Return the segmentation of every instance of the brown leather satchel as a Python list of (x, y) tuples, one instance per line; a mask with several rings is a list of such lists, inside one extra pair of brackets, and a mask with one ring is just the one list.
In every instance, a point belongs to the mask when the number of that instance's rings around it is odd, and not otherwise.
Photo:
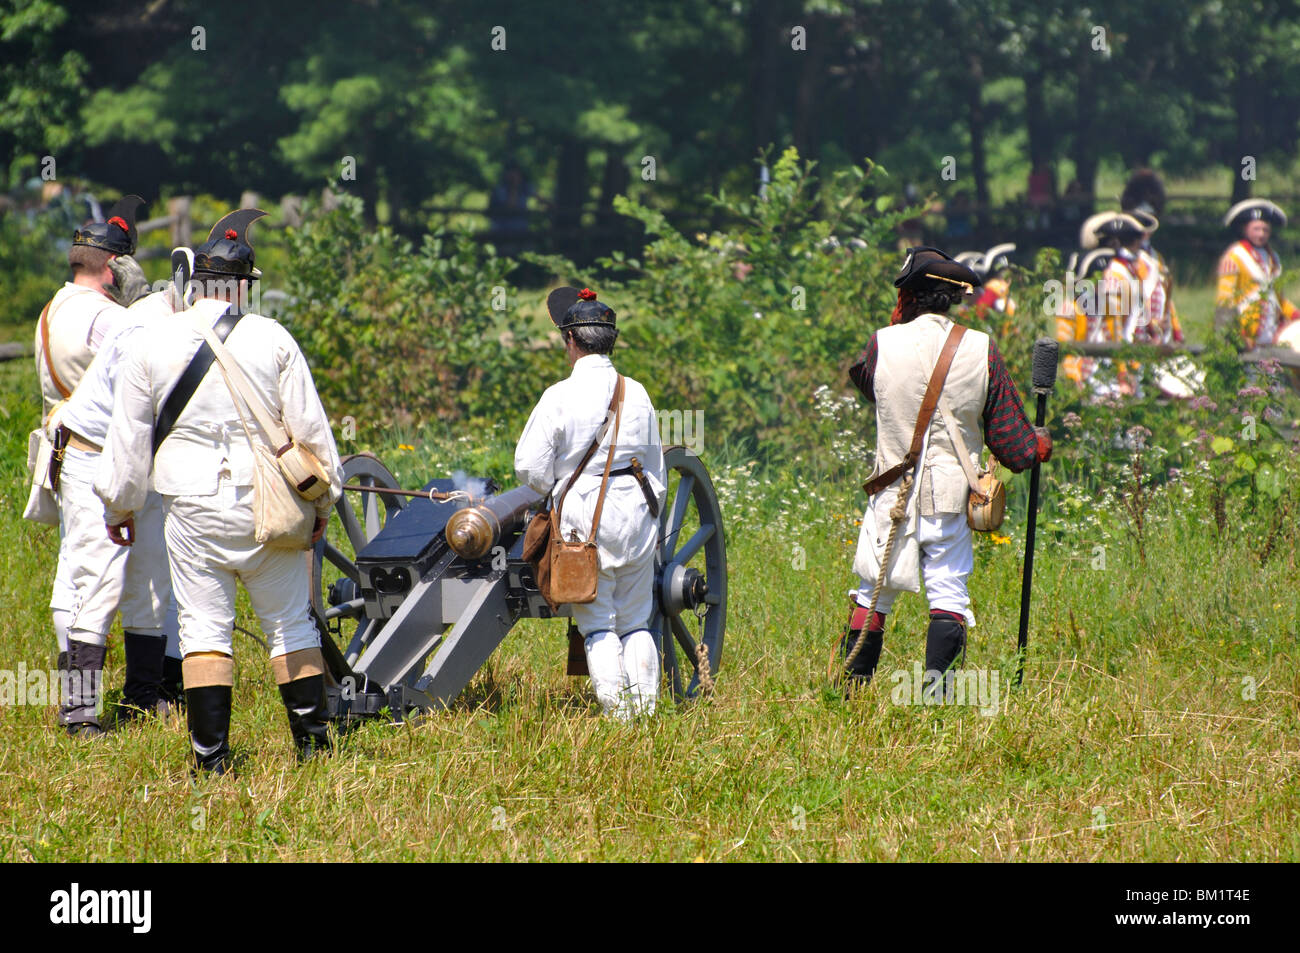
[(939, 400), (945, 380), (965, 329), (962, 325), (954, 324), (949, 333), (927, 386), (920, 409), (909, 449), (899, 463), (864, 483), (863, 488), (868, 496), (873, 496), (888, 487), (905, 474), (915, 468), (920, 456), (928, 429)]
[(595, 542), (607, 488), (621, 417), (625, 379), (619, 374), (609, 408), (614, 414), (614, 429), (590, 532), (586, 540), (579, 539), (563, 540), (560, 529), (563, 501), (576, 480), (584, 471), (603, 439), (608, 423), (596, 436), (553, 507), (533, 516), (525, 532), (522, 557), (533, 565), (538, 588), (553, 610), (564, 604), (585, 604), (594, 601), (599, 568), (597, 547)]

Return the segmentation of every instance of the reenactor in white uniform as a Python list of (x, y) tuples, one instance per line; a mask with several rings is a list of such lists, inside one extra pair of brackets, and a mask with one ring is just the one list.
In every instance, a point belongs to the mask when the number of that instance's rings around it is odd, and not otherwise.
[[(124, 718), (165, 711), (180, 700), (180, 655), (169, 656), (168, 645), (175, 646), (175, 617), (172, 612), (171, 583), (163, 534), (162, 499), (152, 491), (134, 521), (134, 541), (129, 550), (117, 545), (104, 534), (102, 501), (94, 494), (93, 485), (99, 462), (99, 451), (72, 454), (71, 446), (103, 448), (111, 422), (117, 381), (132, 347), (173, 315), (173, 295), (170, 290), (152, 293), (133, 303), (113, 333), (106, 338), (76, 389), (57, 415), (71, 445), (63, 460), (61, 492), (77, 502), (76, 534), (67, 538), (75, 563), (71, 578), (80, 595), (81, 615), (78, 626), (106, 632), (115, 610), (121, 610), (126, 674), (121, 713)], [(98, 619), (93, 626), (86, 618)]]
[(232, 396), (204, 338), (203, 326), (212, 327), (272, 415), (276, 414), (293, 439), (317, 457), (329, 479), (329, 491), (317, 498), (313, 543), (323, 534), (329, 510), (341, 494), (341, 468), (333, 436), (304, 357), (291, 335), (273, 319), (245, 312), (250, 282), (260, 277), (245, 229), (265, 212), (252, 209), (233, 212), (216, 224), (206, 243), (195, 250), (194, 273), (197, 301), (184, 315), (163, 323), (131, 355), (121, 375), (105, 456), (96, 480), (110, 534), (121, 538), (148, 498), (152, 460), (152, 486), (163, 498), (166, 543), (179, 615), (187, 719), (198, 771), (223, 773), (230, 770), (229, 728), (233, 679), (232, 632), (237, 581), (242, 582), (269, 644), (270, 658), (300, 760), (330, 750), (319, 632), (310, 614), (308, 565), (303, 552), (256, 542), (253, 493), (254, 451)]
[[(660, 680), (659, 651), (649, 626), (654, 611), (653, 588), (659, 513), (666, 494), (666, 474), (655, 409), (642, 384), (624, 377), (624, 399), (606, 496), (597, 532), (599, 572), (595, 602), (570, 606), (577, 629), (582, 633), (591, 681), (604, 711), (620, 718), (654, 711)], [(572, 374), (546, 390), (531, 414), (516, 447), (514, 466), (519, 479), (540, 493), (559, 495), (573, 482), (561, 511), (561, 533), (567, 540), (573, 532), (585, 539), (590, 533), (613, 429), (611, 424), (586, 469), (575, 477), (575, 471), (606, 421), (619, 375), (609, 356), (616, 340), (615, 313), (588, 289), (561, 288), (548, 297), (548, 311), (561, 332)]]
[(134, 318), (127, 308), (148, 290), (142, 271), (132, 257), (138, 241), (134, 218), (143, 199), (129, 194), (111, 208), (106, 221), (89, 223), (76, 230), (68, 257), (74, 275), (44, 308), (35, 333), (36, 364), (43, 396), (44, 424), (56, 446), (60, 547), (51, 607), (60, 648), (59, 669), (76, 678), (65, 678), (67, 690), (60, 703), (59, 720), (73, 736), (102, 735), (100, 687), (109, 630), (121, 603), (127, 662), (125, 704), (141, 708), (156, 705), (158, 684), (151, 649), (161, 644), (162, 624), (153, 596), (160, 595), (165, 609), (168, 585), (158, 593), (145, 580), (134, 582), (123, 600), (122, 570), (126, 561), (104, 537), (101, 506), (90, 490), (103, 438), (95, 426), (67, 419), (73, 408), (84, 407), (82, 384), (101, 346)]

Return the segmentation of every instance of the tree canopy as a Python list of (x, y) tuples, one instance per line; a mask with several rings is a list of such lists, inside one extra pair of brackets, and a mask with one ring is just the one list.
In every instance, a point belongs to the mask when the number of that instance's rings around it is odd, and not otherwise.
[(690, 205), (701, 192), (753, 187), (759, 149), (792, 145), (827, 168), (847, 168), (869, 156), (894, 173), (894, 183), (949, 195), (964, 188), (980, 209), (994, 199), (998, 183), (1022, 184), (1029, 169), (1042, 165), (1091, 194), (1101, 164), (1152, 165), (1177, 174), (1220, 168), (1239, 199), (1252, 188), (1242, 162), (1291, 167), (1300, 123), (1300, 4), (1293, 0), (1095, 0), (1084, 6), (1051, 0), (679, 0), (671, 4), (602, 0), (573, 4), (388, 0), (211, 5), (188, 0), (158, 0), (143, 6), (115, 0), (92, 7), (63, 0), (7, 0), (0, 8), (5, 109), (0, 114), (0, 140), (11, 184), (36, 174), (42, 156), (55, 155), (61, 173), (151, 195), (203, 192), (234, 197), (247, 188), (271, 195), (316, 190), (332, 180), (366, 200), (366, 213), (415, 236), (439, 213), (489, 192), (513, 160), (546, 201), (552, 230), (618, 224), (613, 198), (624, 193), (680, 216), (708, 216)]

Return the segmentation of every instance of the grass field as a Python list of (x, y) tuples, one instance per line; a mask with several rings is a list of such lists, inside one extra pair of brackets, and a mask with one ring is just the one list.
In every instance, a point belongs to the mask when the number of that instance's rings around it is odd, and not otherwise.
[[(1029, 659), (1023, 688), (1012, 691), (1023, 525), (1009, 525), (1009, 543), (979, 536), (972, 587), (977, 618), (966, 663), (996, 689), (986, 706), (929, 707), (896, 701), (894, 672), (910, 673), (923, 656), (924, 602), (905, 597), (891, 618), (879, 676), (867, 694), (847, 702), (827, 682), (828, 649), (845, 616), (861, 490), (783, 474), (749, 479), (742, 459), (724, 459), (706, 443), (704, 455), (722, 487), (731, 569), (727, 642), (714, 698), (628, 726), (602, 719), (584, 681), (564, 677), (564, 625), (531, 621), (517, 627), (455, 708), (412, 727), (369, 722), (348, 735), (332, 760), (296, 766), (282, 708), (260, 647), (237, 635), (234, 739), (240, 777), (190, 784), (187, 737), (177, 722), (126, 728), (97, 743), (75, 743), (58, 730), (48, 705), (0, 705), (0, 860), (1018, 860), (1300, 860), (1300, 658), (1296, 552), (1289, 538), (1261, 565), (1259, 541), (1232, 531), (1241, 514), (1230, 508), (1228, 531), (1219, 539), (1204, 499), (1177, 484), (1158, 496), (1149, 513), (1144, 564), (1124, 525), (1105, 513), (1040, 539)], [(55, 648), (46, 607), (56, 548), (55, 533), (22, 520), (25, 435), (37, 422), (31, 361), (0, 364), (0, 407), (4, 444), (0, 515), (0, 669), (53, 668)], [(404, 433), (368, 444), (412, 485), (453, 465), (506, 460), (513, 435), (505, 425), (494, 434)], [(112, 690), (122, 683), (120, 642), (112, 640), (106, 680)], [(244, 604), (240, 624), (255, 626)]]

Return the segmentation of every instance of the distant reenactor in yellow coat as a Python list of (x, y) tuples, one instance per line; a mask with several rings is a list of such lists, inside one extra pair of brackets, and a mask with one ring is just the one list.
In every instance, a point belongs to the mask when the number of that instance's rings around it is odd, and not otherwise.
[(1279, 258), (1269, 245), (1272, 229), (1286, 226), (1286, 214), (1270, 200), (1251, 199), (1235, 204), (1224, 218), (1224, 225), (1238, 231), (1241, 237), (1225, 251), (1219, 262), (1215, 322), (1216, 334), (1232, 328), (1244, 348), (1272, 345), (1284, 325), (1297, 317), (1297, 308), (1282, 296), (1279, 287), (1283, 270)]
[(1185, 340), (1172, 295), (1172, 276), (1163, 255), (1152, 246), (1151, 237), (1159, 226), (1159, 221), (1149, 207), (1140, 206), (1124, 212), (1139, 221), (1145, 231), (1145, 237), (1139, 249), (1139, 255), (1144, 259), (1145, 269), (1158, 278), (1163, 295), (1159, 298), (1153, 295), (1148, 298), (1150, 327), (1149, 340), (1155, 343), (1180, 344)]
[[(1057, 339), (1063, 341), (1101, 341), (1106, 339), (1102, 322), (1101, 277), (1115, 251), (1108, 247), (1099, 247), (1097, 228), (1116, 213), (1104, 212), (1089, 217), (1080, 228), (1079, 251), (1072, 254), (1069, 262), (1061, 305), (1057, 314)], [(1081, 388), (1095, 370), (1096, 359), (1067, 354), (1062, 360), (1063, 375)]]

